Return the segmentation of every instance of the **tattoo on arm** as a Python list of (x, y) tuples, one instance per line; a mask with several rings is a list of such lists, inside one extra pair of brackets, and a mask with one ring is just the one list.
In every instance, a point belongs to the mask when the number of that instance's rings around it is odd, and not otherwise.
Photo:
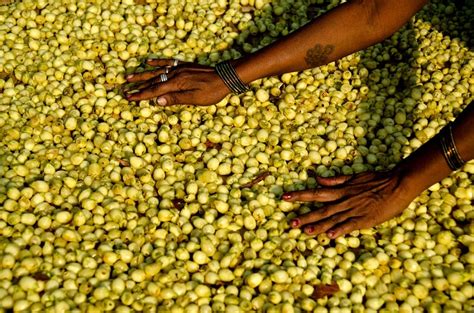
[(334, 50), (334, 45), (326, 45), (324, 46), (320, 44), (316, 44), (313, 48), (309, 49), (306, 54), (305, 60), (308, 66), (315, 67), (325, 64), (326, 64), (329, 56)]

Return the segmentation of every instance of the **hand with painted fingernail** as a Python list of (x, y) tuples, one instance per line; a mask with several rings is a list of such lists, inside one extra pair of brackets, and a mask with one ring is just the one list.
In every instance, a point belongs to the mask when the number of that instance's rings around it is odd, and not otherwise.
[(341, 176), (329, 178), (317, 177), (317, 181), (320, 187), (312, 190), (297, 191), (285, 193), (281, 198), (285, 201), (295, 202), (297, 201), (310, 202), (314, 201), (324, 203), (324, 207), (316, 208), (310, 212), (297, 217), (290, 221), (291, 228), (302, 228), (309, 235), (317, 235), (325, 232), (331, 239), (349, 233), (354, 230), (369, 228), (392, 218), (400, 214), (416, 196), (419, 191), (415, 188), (409, 190), (405, 185), (403, 171), (397, 170), (384, 172), (373, 172), (363, 173), (352, 176)]
[(216, 73), (212, 67), (193, 63), (177, 61), (172, 59), (150, 59), (145, 62), (154, 68), (151, 70), (139, 73), (134, 73), (127, 76), (127, 82), (134, 86), (125, 91), (125, 97), (130, 101), (136, 101), (154, 99), (156, 104), (162, 106), (167, 106), (179, 104), (198, 105), (209, 105), (217, 103), (225, 97), (230, 91)]

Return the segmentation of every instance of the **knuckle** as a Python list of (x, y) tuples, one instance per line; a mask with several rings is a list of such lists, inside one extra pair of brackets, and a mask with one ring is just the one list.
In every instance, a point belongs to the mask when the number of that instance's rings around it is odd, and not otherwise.
[(351, 189), (350, 187), (346, 186), (337, 186), (330, 189), (328, 189), (327, 195), (330, 195), (335, 200), (340, 199), (347, 195), (347, 194)]
[(319, 189), (315, 189), (311, 190), (308, 194), (313, 198), (318, 198), (320, 196), (321, 192), (321, 190)]
[(301, 219), (302, 224), (307, 224), (312, 222), (316, 220), (317, 219), (316, 212), (310, 212), (306, 214), (300, 216), (300, 221)]
[(328, 218), (329, 220), (332, 224), (337, 223), (338, 223), (343, 220), (344, 220), (344, 217), (340, 215), (336, 215), (338, 214), (334, 215), (333, 215)]
[(338, 236), (342, 236), (343, 235), (349, 234), (352, 230), (347, 227), (341, 227), (338, 231)]
[[(322, 207), (319, 211), (319, 216), (320, 214), (321, 218), (329, 218), (327, 217), (331, 216), (332, 212), (332, 211), (331, 207)], [(334, 217), (334, 216), (332, 217), (333, 219)]]
[(305, 223), (312, 223), (317, 222), (323, 219), (325, 219), (325, 216), (321, 214), (321, 210), (317, 210), (304, 215), (303, 216)]
[(166, 99), (166, 104), (169, 105), (173, 105), (174, 103), (174, 96), (168, 94), (168, 95), (161, 96), (165, 99)]
[(180, 67), (178, 67), (174, 69), (173, 72), (176, 77), (180, 77), (182, 78), (187, 76), (188, 74), (189, 76), (189, 72), (187, 72), (186, 68)]
[(167, 94), (168, 100), (168, 102), (166, 102), (170, 105), (172, 104), (176, 104), (178, 103), (178, 99), (176, 95), (174, 94), (169, 94), (168, 96)]
[(352, 221), (349, 222), (348, 227), (348, 232), (351, 232), (357, 229), (360, 229), (362, 226), (360, 222), (352, 220)]
[(176, 87), (176, 89), (181, 90), (186, 89), (187, 81), (187, 77), (186, 73), (180, 72), (181, 73), (176, 73), (173, 77), (173, 83)]
[(308, 223), (309, 221), (310, 223), (310, 219), (308, 215), (309, 214), (306, 214), (299, 216), (299, 218), (301, 222), (302, 225), (304, 225)]
[(172, 72), (174, 76), (179, 76), (182, 72), (182, 68), (178, 67), (174, 68), (172, 68), (170, 72)]
[(354, 230), (353, 226), (349, 223), (347, 223), (342, 226), (341, 225), (340, 232), (341, 234), (345, 234), (349, 233)]
[(300, 192), (292, 191), (293, 192), (288, 192), (286, 193), (287, 197), (291, 199), (292, 200), (300, 200), (301, 197), (301, 193)]

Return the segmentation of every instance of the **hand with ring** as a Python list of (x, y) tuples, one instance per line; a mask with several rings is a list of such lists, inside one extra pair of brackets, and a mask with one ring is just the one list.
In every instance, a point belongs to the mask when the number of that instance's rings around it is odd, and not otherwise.
[(136, 83), (133, 89), (125, 92), (126, 98), (131, 101), (135, 101), (151, 99), (155, 99), (155, 103), (162, 106), (166, 106), (178, 104), (201, 105), (209, 105), (217, 103), (227, 95), (230, 91), (215, 71), (213, 67), (170, 59), (148, 59), (145, 63), (156, 68), (146, 72), (130, 74), (126, 78), (129, 83)]

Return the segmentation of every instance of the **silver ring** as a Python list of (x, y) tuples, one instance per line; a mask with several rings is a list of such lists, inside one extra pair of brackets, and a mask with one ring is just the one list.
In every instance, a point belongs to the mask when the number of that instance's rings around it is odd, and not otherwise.
[(166, 82), (168, 80), (168, 76), (166, 74), (162, 73), (161, 75), (160, 73), (160, 81), (162, 82)]
[(179, 61), (176, 59), (175, 59), (172, 66), (175, 67), (177, 66)]
[(168, 74), (170, 70), (170, 67), (165, 67), (165, 74)]

